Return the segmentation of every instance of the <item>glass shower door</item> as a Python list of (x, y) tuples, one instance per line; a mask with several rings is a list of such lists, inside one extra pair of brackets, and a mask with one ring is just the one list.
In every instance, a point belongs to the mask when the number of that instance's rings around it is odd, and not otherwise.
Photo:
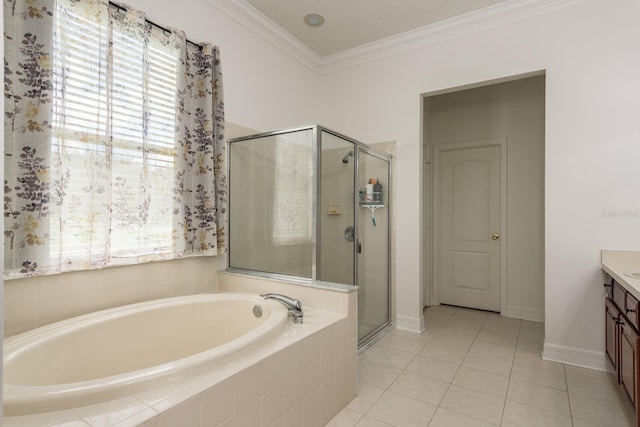
[(347, 284), (351, 285), (355, 284), (355, 271), (354, 246), (355, 242), (354, 205), (355, 144), (329, 132), (321, 130), (321, 149), (320, 168), (321, 172), (319, 206), (318, 214), (320, 229), (318, 233), (319, 252), (320, 258), (318, 264), (317, 278), (323, 281)]
[(389, 231), (389, 199), (390, 165), (388, 160), (369, 152), (364, 148), (359, 148), (358, 153), (358, 164), (357, 179), (359, 190), (358, 200), (357, 261), (358, 309), (358, 339), (361, 343), (367, 338), (386, 326), (390, 320)]

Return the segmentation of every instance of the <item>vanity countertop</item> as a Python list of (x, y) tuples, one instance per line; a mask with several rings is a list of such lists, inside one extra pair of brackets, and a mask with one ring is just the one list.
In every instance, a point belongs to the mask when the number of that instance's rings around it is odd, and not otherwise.
[(601, 250), (601, 266), (604, 271), (613, 277), (613, 279), (621, 285), (638, 300), (640, 300), (640, 277), (633, 277), (632, 274), (640, 274), (640, 251), (627, 251)]

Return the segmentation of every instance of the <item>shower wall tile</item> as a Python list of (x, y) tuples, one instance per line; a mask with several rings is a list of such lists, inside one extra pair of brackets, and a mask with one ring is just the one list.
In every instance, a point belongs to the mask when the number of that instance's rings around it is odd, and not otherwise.
[(11, 336), (44, 325), (79, 315), (132, 303), (174, 296), (194, 294), (217, 290), (217, 269), (226, 267), (226, 257), (222, 255), (217, 257), (202, 257), (118, 267), (8, 280), (4, 282), (4, 336)]

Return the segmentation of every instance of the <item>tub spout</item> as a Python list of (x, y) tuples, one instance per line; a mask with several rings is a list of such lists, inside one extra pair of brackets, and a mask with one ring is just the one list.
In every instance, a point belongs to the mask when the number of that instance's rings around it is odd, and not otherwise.
[(295, 324), (299, 324), (303, 323), (303, 316), (302, 305), (300, 301), (296, 299), (291, 298), (284, 295), (272, 293), (266, 293), (268, 294), (259, 295), (266, 299), (272, 299), (278, 301), (287, 307), (290, 316), (292, 317)]

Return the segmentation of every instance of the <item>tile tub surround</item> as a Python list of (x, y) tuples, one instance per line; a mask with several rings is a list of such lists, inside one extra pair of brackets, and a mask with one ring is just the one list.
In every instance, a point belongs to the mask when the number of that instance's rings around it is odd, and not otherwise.
[(198, 257), (176, 260), (100, 269), (8, 280), (4, 280), (4, 336), (10, 336), (51, 323), (83, 314), (133, 303), (168, 297), (201, 293), (216, 290), (217, 271), (225, 266), (226, 261), (224, 255), (214, 257)]
[(396, 427), (419, 426), (439, 427), (448, 426), (547, 426), (587, 427), (604, 426), (635, 426), (634, 413), (612, 374), (541, 360), (544, 330), (543, 324), (502, 317), (497, 314), (445, 306), (435, 306), (425, 309), (426, 330), (421, 334), (396, 330), (361, 355), (358, 361), (358, 396), (328, 423), (327, 427), (376, 426)]
[(256, 426), (277, 424), (288, 426), (322, 426), (356, 395), (356, 350), (352, 345), (355, 335), (344, 334), (348, 329), (348, 320), (344, 314), (309, 309), (305, 313), (305, 324), (293, 326), (276, 340), (253, 347), (248, 351), (229, 358), (213, 369), (200, 375), (182, 380), (162, 388), (136, 394), (117, 400), (70, 410), (20, 417), (4, 417), (4, 427), (17, 427), (41, 425), (114, 426), (212, 426), (225, 425)]
[(5, 417), (3, 426), (16, 427), (52, 424), (87, 426), (151, 426), (155, 427), (190, 426), (265, 426), (272, 425), (295, 426), (322, 426), (356, 396), (357, 346), (357, 288), (320, 284), (310, 287), (241, 275), (219, 272), (217, 291), (225, 290), (256, 293), (276, 292), (302, 299), (305, 322), (286, 333), (277, 341), (263, 345), (253, 353), (234, 358), (221, 366), (200, 376), (177, 382), (166, 387), (105, 403), (82, 408), (25, 417)]

